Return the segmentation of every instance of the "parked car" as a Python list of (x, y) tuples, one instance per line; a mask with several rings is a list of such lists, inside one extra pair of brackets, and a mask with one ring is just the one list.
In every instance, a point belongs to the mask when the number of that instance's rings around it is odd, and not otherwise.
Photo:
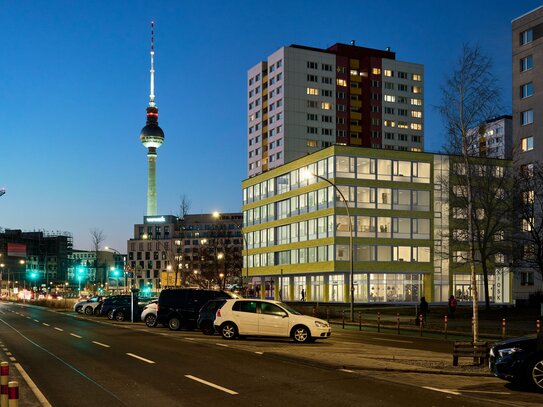
[(198, 328), (206, 335), (211, 335), (215, 333), (214, 322), (217, 310), (222, 307), (226, 303), (226, 299), (223, 298), (219, 299), (208, 300), (200, 310), (198, 318), (197, 323)]
[(493, 345), (490, 351), (490, 369), (493, 374), (498, 377), (520, 385), (526, 385), (538, 391), (543, 392), (543, 334), (514, 338)]
[[(131, 314), (132, 306), (129, 302), (128, 304), (121, 304), (112, 309), (107, 315), (108, 319), (113, 320), (119, 321), (119, 322), (127, 320), (131, 320), (130, 316)], [(144, 305), (143, 303), (139, 303), (135, 305), (134, 314), (134, 321), (140, 321), (141, 315)]]
[(104, 299), (101, 305), (99, 315), (104, 316), (105, 314), (108, 318), (112, 319), (114, 309), (124, 305), (130, 305), (131, 301), (131, 295), (113, 295), (115, 296), (110, 296)]
[(282, 302), (270, 300), (238, 299), (228, 299), (222, 307), (217, 310), (214, 324), (216, 329), (224, 339), (234, 339), (240, 335), (247, 336), (259, 336), (290, 337), (297, 343), (311, 342), (319, 338), (325, 339), (331, 336), (331, 329), (329, 323), (323, 320), (304, 315)]
[(93, 296), (88, 299), (80, 301), (75, 304), (73, 308), (74, 311), (80, 313), (84, 313), (88, 315), (92, 315), (94, 311), (101, 303), (105, 297), (103, 296)]
[(232, 298), (237, 295), (228, 292), (202, 289), (185, 288), (181, 289), (165, 289), (161, 291), (157, 306), (157, 324), (163, 324), (168, 326), (170, 330), (178, 330), (182, 327), (189, 329), (194, 329), (197, 325), (198, 312), (208, 300), (218, 298)]
[(141, 316), (141, 320), (149, 327), (155, 327), (157, 324), (157, 306), (158, 300), (154, 300), (144, 306)]

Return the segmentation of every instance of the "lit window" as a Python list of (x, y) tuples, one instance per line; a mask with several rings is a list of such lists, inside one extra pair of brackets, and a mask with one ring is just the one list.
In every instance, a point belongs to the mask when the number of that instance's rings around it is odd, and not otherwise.
[(313, 88), (309, 87), (306, 89), (306, 93), (309, 95), (319, 95), (319, 90), (317, 88)]
[(530, 137), (522, 138), (521, 141), (521, 150), (524, 152), (528, 151), (533, 150), (533, 138), (532, 136)]
[(530, 30), (526, 30), (520, 33), (520, 45), (524, 45), (532, 42), (533, 40), (533, 33), (532, 29), (528, 29)]
[(421, 99), (411, 98), (410, 102), (412, 106), (413, 105), (422, 106), (422, 101)]
[(422, 80), (422, 76), (419, 74), (412, 74), (412, 80), (415, 81), (420, 81)]
[(534, 190), (527, 190), (529, 191), (524, 191), (522, 194), (523, 198), (523, 202), (526, 204), (533, 204), (535, 201), (535, 195)]
[(350, 70), (350, 75), (355, 76), (359, 75), (358, 74), (358, 71), (356, 70)]
[(411, 117), (416, 118), (422, 118), (422, 112), (418, 111), (411, 111)]
[(533, 68), (533, 59), (532, 55), (527, 56), (527, 57), (520, 59), (520, 71), (523, 72), (529, 70)]
[(386, 93), (383, 97), (383, 100), (386, 102), (395, 102), (395, 96), (391, 95), (386, 95)]
[(317, 141), (315, 140), (307, 140), (307, 147), (317, 147)]
[(418, 94), (418, 93), (422, 93), (422, 87), (418, 86), (412, 86), (412, 92)]
[(379, 68), (373, 68), (372, 70), (372, 74), (376, 75), (380, 75), (381, 73), (381, 69)]
[(534, 222), (534, 218), (530, 218), (528, 219), (522, 219), (522, 231), (524, 232), (528, 232), (532, 231), (532, 226)]
[(414, 130), (422, 130), (422, 124), (416, 123), (411, 123), (410, 126), (411, 129)]
[(531, 110), (523, 111), (521, 114), (521, 125), (525, 125), (532, 124), (533, 122), (533, 110), (529, 109)]
[(398, 127), (399, 128), (405, 129), (409, 128), (409, 124), (406, 122), (400, 121), (399, 120), (397, 128)]
[(346, 87), (347, 85), (346, 80), (344, 79), (337, 79), (336, 82), (338, 86)]
[(332, 108), (332, 104), (328, 102), (322, 102), (321, 104), (321, 108), (325, 110), (331, 110)]
[(387, 77), (392, 77), (394, 76), (394, 72), (392, 70), (388, 70), (386, 68), (383, 72), (383, 75)]
[(534, 83), (531, 82), (521, 85), (521, 98), (526, 98), (532, 96), (533, 96), (533, 84)]
[(395, 127), (396, 124), (395, 121), (389, 120), (384, 120), (383, 123), (384, 126), (387, 127)]

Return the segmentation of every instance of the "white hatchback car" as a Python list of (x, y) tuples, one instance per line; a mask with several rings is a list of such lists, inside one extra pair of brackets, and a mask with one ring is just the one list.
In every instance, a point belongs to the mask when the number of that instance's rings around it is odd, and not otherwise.
[(240, 335), (245, 336), (262, 336), (291, 337), (296, 343), (311, 342), (317, 339), (325, 339), (331, 336), (331, 329), (329, 323), (324, 320), (304, 315), (282, 302), (270, 300), (250, 299), (228, 299), (225, 303), (216, 313), (216, 317), (214, 322), (216, 330), (221, 334), (224, 339), (232, 339)]
[(152, 301), (144, 307), (142, 313), (140, 317), (143, 322), (149, 327), (155, 327), (157, 324), (157, 306), (158, 300), (153, 300), (155, 301)]

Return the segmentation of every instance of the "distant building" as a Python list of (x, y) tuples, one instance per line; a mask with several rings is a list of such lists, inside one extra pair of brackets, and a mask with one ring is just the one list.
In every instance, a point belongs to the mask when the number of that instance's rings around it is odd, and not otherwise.
[(73, 240), (71, 233), (67, 232), (34, 231), (30, 232), (14, 229), (0, 229), (0, 261), (3, 285), (7, 284), (7, 279), (11, 279), (12, 285), (16, 280), (22, 289), (24, 285), (43, 286), (48, 288), (54, 285), (64, 285), (67, 279)]
[(490, 158), (511, 159), (513, 154), (512, 116), (507, 115), (487, 119), (482, 125), (469, 131), (472, 153), (477, 156)]
[(70, 265), (68, 269), (68, 281), (75, 286), (79, 286), (80, 281), (82, 287), (92, 292), (98, 292), (106, 290), (108, 292), (121, 290), (127, 284), (125, 271), (126, 261), (126, 255), (108, 250), (92, 251), (80, 250), (74, 249), (70, 257)]
[[(223, 268), (227, 259), (238, 256), (241, 264), (241, 253), (244, 243), (241, 231), (242, 213), (225, 213), (223, 214), (188, 214), (182, 220), (173, 215), (145, 216), (143, 223), (134, 225), (134, 237), (128, 241), (127, 248), (128, 257), (127, 262), (127, 269), (134, 275), (134, 285), (141, 290), (149, 290), (154, 293), (161, 288), (186, 285), (190, 284), (198, 273), (202, 272), (205, 265), (203, 255), (222, 253), (229, 258), (220, 259), (220, 264)], [(213, 284), (210, 279), (205, 283)], [(229, 276), (231, 282), (234, 276)]]
[(248, 177), (254, 176), (326, 147), (336, 144), (409, 151), (422, 151), (424, 144), (423, 132), (424, 114), (424, 67), (420, 64), (398, 61), (390, 49), (380, 50), (354, 46), (354, 40), (352, 45), (336, 44), (326, 49), (295, 45), (281, 48), (253, 67), (248, 72)]

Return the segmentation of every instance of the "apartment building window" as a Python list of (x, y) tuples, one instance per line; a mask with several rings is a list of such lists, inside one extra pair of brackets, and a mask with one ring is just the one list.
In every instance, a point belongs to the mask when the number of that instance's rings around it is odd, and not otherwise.
[(397, 96), (397, 103), (406, 104), (410, 103), (408, 102), (408, 98), (407, 98), (403, 96)]
[(422, 81), (422, 75), (418, 74), (412, 74), (412, 80), (415, 81)]
[(344, 130), (336, 130), (336, 137), (346, 137), (346, 131)]
[(531, 29), (527, 30), (526, 30), (520, 33), (520, 44), (521, 46), (532, 42), (533, 40), (533, 30)]
[(371, 86), (374, 87), (381, 87), (381, 82), (376, 80), (372, 80), (371, 82)]
[(394, 90), (394, 83), (388, 82), (384, 82), (384, 88), (390, 90)]
[(322, 115), (321, 120), (323, 122), (328, 123), (332, 123), (332, 116)]
[(332, 71), (332, 65), (328, 64), (321, 64), (321, 69), (325, 71)]
[(399, 120), (397, 128), (398, 127), (399, 128), (405, 129), (409, 128), (409, 123), (407, 122), (400, 121)]
[(328, 77), (322, 77), (322, 83), (327, 84), (332, 84), (332, 78)]
[(317, 147), (317, 141), (315, 140), (307, 140), (307, 147)]
[(318, 77), (315, 75), (308, 74), (307, 77), (307, 81), (310, 82), (318, 82)]
[(347, 83), (345, 79), (338, 79), (337, 78), (336, 83), (339, 86), (346, 87), (347, 85)]
[(269, 68), (269, 73), (271, 73), (275, 71), (275, 66), (273, 65), (272, 64)]
[(345, 118), (341, 117), (336, 117), (336, 124), (345, 124)]
[(386, 102), (395, 102), (395, 96), (393, 95), (386, 95), (386, 93), (383, 97), (383, 100)]
[(337, 98), (340, 99), (345, 99), (346, 97), (346, 93), (344, 92), (337, 92)]
[(390, 140), (394, 140), (395, 136), (394, 138), (394, 133), (386, 132), (385, 133), (385, 139)]
[(413, 110), (412, 112), (411, 110), (411, 117), (416, 118), (422, 118), (422, 113), (421, 111), (417, 111)]
[[(401, 141), (408, 141), (408, 135), (406, 134), (398, 134), (398, 140)], [(400, 127), (399, 124), (398, 127)]]
[(350, 96), (350, 100), (354, 100), (356, 101), (360, 100), (360, 96), (355, 94), (351, 94)]
[(379, 68), (372, 68), (372, 74), (376, 75), (380, 75), (381, 73), (381, 69)]
[(395, 109), (391, 107), (384, 107), (384, 113), (387, 114), (391, 114), (391, 115), (395, 114)]
[(519, 283), (523, 286), (528, 285), (534, 285), (534, 273), (530, 271), (522, 271), (520, 274), (521, 279), (521, 283)]
[(307, 100), (307, 107), (310, 108), (318, 108), (318, 102), (316, 101), (311, 100)]
[(526, 98), (532, 96), (533, 96), (533, 84), (534, 83), (531, 82), (521, 85), (521, 98)]
[(371, 111), (375, 113), (380, 113), (381, 111), (381, 106), (372, 105), (371, 107)]
[(321, 105), (321, 109), (326, 110), (331, 110), (332, 108), (332, 104), (328, 102), (322, 102)]
[(531, 110), (528, 110), (521, 112), (521, 125), (525, 125), (532, 124), (533, 122), (533, 110), (529, 109)]
[(420, 143), (421, 141), (421, 136), (414, 135), (410, 137), (412, 138), (412, 142)]
[(318, 119), (318, 115), (316, 114), (308, 113), (307, 116), (307, 120), (310, 121), (317, 121)]
[(346, 106), (344, 105), (338, 104), (337, 106), (337, 110), (340, 111), (345, 112), (346, 110)]
[(318, 65), (317, 62), (308, 61), (307, 64), (307, 68), (312, 69), (318, 69)]
[(422, 101), (421, 99), (411, 98), (410, 103), (412, 104), (410, 105), (422, 106)]
[(332, 97), (332, 90), (328, 90), (324, 89), (322, 91), (322, 96), (327, 97)]
[(383, 123), (384, 126), (387, 127), (395, 127), (396, 125), (395, 121), (389, 120), (384, 120)]
[(412, 92), (416, 94), (421, 93), (422, 93), (422, 87), (418, 86), (412, 86), (411, 88)]
[[(371, 125), (376, 126), (380, 126), (381, 122), (381, 119), (377, 118), (372, 118), (371, 121)], [(387, 122), (386, 120), (385, 122)], [(393, 121), (392, 123), (394, 123)], [(394, 127), (393, 125), (392, 127)]]
[(414, 130), (418, 130), (418, 131), (422, 130), (422, 124), (416, 123), (411, 123), (410, 126), (411, 129)]
[(521, 150), (524, 152), (533, 150), (534, 147), (533, 142), (533, 138), (531, 135), (530, 137), (522, 138), (521, 141)]
[(350, 85), (351, 88), (360, 88), (360, 83), (356, 82), (351, 82)]
[(319, 90), (316, 88), (309, 87), (306, 89), (306, 93), (309, 95), (314, 95), (318, 96), (319, 94)]
[(527, 57), (520, 59), (520, 71), (523, 72), (529, 70), (533, 68), (533, 57), (532, 55), (528, 55)]
[(398, 78), (403, 79), (407, 79), (407, 72), (403, 72), (399, 71), (398, 74)]
[(388, 77), (393, 77), (394, 75), (394, 71), (385, 69), (383, 72), (383, 76)]
[(280, 68), (281, 67), (283, 63), (283, 62), (282, 59), (278, 60), (276, 64), (277, 68)]
[(310, 134), (318, 134), (318, 128), (316, 127), (307, 127), (307, 133)]
[(322, 135), (327, 135), (331, 136), (332, 134), (332, 129), (328, 129), (324, 128), (320, 130)]
[(408, 90), (408, 89), (407, 85), (403, 84), (398, 84), (398, 90), (400, 91), (407, 92)]

